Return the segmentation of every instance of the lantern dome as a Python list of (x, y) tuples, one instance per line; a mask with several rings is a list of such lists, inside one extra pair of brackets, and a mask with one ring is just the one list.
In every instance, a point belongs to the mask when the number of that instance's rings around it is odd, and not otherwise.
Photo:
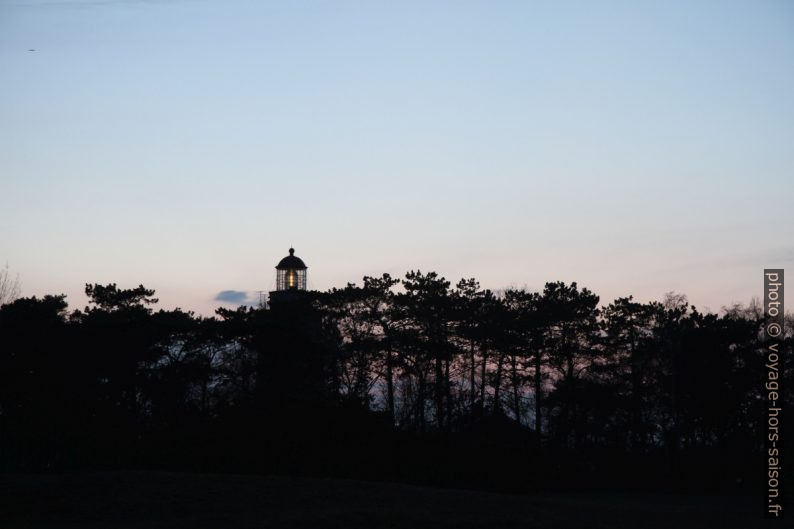
[(307, 268), (303, 261), (299, 258), (294, 255), (295, 249), (290, 247), (289, 251), (289, 255), (285, 257), (280, 261), (276, 267), (277, 270), (283, 270), (290, 269), (303, 270), (307, 269)]

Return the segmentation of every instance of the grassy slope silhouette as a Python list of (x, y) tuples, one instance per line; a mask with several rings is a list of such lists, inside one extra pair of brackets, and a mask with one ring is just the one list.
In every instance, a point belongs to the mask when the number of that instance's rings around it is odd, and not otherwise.
[(418, 528), (517, 528), (554, 527), (558, 529), (603, 527), (616, 528), (700, 528), (704, 527), (743, 528), (756, 526), (761, 518), (750, 499), (735, 497), (599, 493), (515, 495), (350, 480), (240, 475), (193, 474), (156, 472), (107, 472), (99, 473), (43, 475), (19, 474), (0, 475), (0, 510), (5, 528), (44, 527), (55, 529), (76, 527), (93, 528), (137, 528), (166, 527), (175, 529), (208, 527), (267, 528)]

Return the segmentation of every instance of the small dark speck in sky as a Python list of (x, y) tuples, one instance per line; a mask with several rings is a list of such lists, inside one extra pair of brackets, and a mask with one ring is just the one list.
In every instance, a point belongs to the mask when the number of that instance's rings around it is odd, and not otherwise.
[(26, 51), (30, 52), (34, 52), (38, 50), (34, 49), (29, 49)]

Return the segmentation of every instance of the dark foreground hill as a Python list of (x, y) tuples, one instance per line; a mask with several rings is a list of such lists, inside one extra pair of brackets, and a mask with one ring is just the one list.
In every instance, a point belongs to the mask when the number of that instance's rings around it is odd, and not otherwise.
[(109, 472), (77, 474), (0, 475), (0, 526), (6, 529), (27, 528), (190, 528), (312, 528), (497, 528), (702, 528), (706, 527), (741, 528), (763, 527), (752, 499), (735, 497), (600, 493), (517, 495), (421, 487), (408, 485), (347, 480), (241, 475), (219, 475), (152, 472)]

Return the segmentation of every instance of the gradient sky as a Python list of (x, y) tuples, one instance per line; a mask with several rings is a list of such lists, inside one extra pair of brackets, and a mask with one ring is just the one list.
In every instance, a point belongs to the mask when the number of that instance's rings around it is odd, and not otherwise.
[(684, 292), (697, 307), (714, 309), (762, 295), (763, 267), (792, 267), (794, 248), (794, 5), (791, 1), (571, 2), (443, 2), (71, 1), (0, 0), (0, 260), (20, 275), (24, 295), (66, 292), (74, 309), (84, 306), (83, 285), (91, 281), (155, 287), (163, 304), (212, 314), (220, 290), (252, 292), (274, 288), (274, 266), (292, 244), (309, 266), (310, 288), (325, 289), (386, 271), (399, 276), (409, 269), (435, 270), (452, 280), (474, 276), (486, 287), (526, 286), (538, 290), (548, 280), (578, 281), (608, 300), (630, 294), (641, 300), (659, 299), (668, 291)]

